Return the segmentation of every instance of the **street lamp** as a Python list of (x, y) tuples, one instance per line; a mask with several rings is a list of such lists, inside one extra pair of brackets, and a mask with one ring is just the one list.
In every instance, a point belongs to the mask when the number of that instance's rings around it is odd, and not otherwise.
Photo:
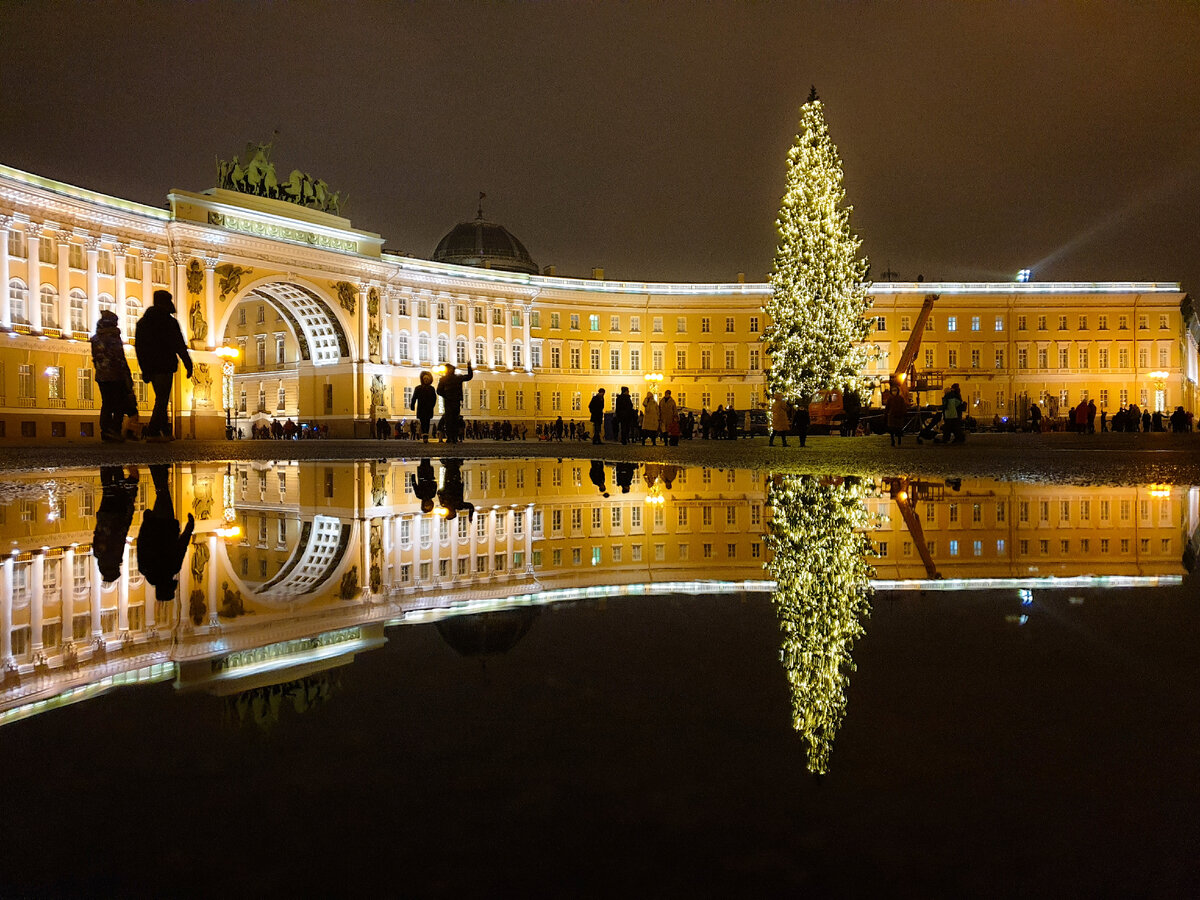
[(644, 374), (644, 381), (646, 382), (648, 390), (651, 394), (655, 393), (656, 388), (664, 379), (664, 375), (661, 373), (656, 373), (652, 372)]
[(232, 440), (234, 433), (234, 427), (231, 417), (232, 408), (234, 404), (234, 387), (233, 383), (234, 367), (234, 361), (240, 357), (240, 349), (230, 346), (221, 346), (214, 351), (215, 355), (223, 359), (223, 401), (225, 406), (227, 421), (226, 425), (227, 439)]

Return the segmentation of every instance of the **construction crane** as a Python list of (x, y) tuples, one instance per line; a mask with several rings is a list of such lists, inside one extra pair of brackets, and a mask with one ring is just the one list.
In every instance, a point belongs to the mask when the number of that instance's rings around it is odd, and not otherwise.
[(911, 505), (917, 501), (941, 501), (944, 496), (944, 485), (918, 481), (911, 481), (907, 478), (890, 478), (886, 480), (891, 498), (895, 501), (919, 555), (925, 567), (929, 579), (939, 579), (943, 576), (938, 572), (925, 539), (920, 521)]
[(928, 294), (925, 298), (920, 312), (891, 378), (891, 389), (894, 391), (898, 389), (906, 402), (910, 402), (910, 394), (941, 390), (943, 386), (943, 377), (941, 373), (928, 371), (918, 372), (915, 363), (921, 344), (925, 327), (934, 306), (940, 295), (936, 294)]

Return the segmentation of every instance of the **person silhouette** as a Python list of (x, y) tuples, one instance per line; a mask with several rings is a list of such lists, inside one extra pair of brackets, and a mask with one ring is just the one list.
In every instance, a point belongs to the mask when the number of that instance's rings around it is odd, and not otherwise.
[(472, 520), (475, 509), (474, 505), (464, 499), (464, 486), (461, 469), (463, 463), (462, 459), (451, 458), (443, 461), (443, 485), (438, 495), (442, 505), (447, 511), (446, 519), (455, 519), (459, 513), (463, 511), (467, 513), (468, 521)]
[(438, 492), (434, 469), (430, 460), (426, 458), (419, 462), (415, 476), (410, 474), (410, 481), (415, 495), (421, 502), (421, 513), (427, 513), (432, 512), (434, 508), (434, 500)]
[(97, 511), (92, 546), (102, 580), (106, 585), (118, 581), (128, 535), (132, 522), (140, 478), (137, 467), (130, 467), (128, 474), (123, 467), (106, 466), (100, 469), (100, 480), (102, 488), (102, 499)]
[(593, 460), (590, 465), (589, 477), (592, 483), (596, 486), (603, 497), (607, 498), (609, 495), (606, 484), (606, 475), (604, 463), (598, 460)]
[(154, 506), (144, 512), (137, 540), (139, 570), (149, 584), (154, 585), (156, 601), (169, 602), (176, 598), (177, 580), (194, 528), (194, 517), (189, 512), (186, 526), (181, 530), (174, 508), (170, 490), (168, 464), (150, 465), (151, 476), (155, 491)]
[(629, 493), (634, 475), (636, 471), (636, 464), (625, 462), (615, 464), (615, 479), (616, 483), (621, 489), (621, 493)]

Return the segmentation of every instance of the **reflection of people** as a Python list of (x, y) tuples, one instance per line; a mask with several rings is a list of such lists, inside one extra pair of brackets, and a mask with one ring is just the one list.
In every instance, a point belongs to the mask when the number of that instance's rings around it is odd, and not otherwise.
[(154, 506), (144, 512), (138, 536), (138, 563), (140, 572), (156, 590), (156, 599), (160, 602), (169, 602), (175, 598), (177, 587), (176, 581), (194, 528), (194, 517), (188, 513), (187, 524), (181, 534), (179, 522), (176, 517), (169, 486), (169, 467), (165, 465), (151, 465), (150, 470), (155, 490)]
[(588, 406), (592, 428), (592, 444), (602, 444), (602, 438), (605, 398), (605, 389), (600, 387), (590, 401)]
[(437, 484), (434, 469), (430, 460), (426, 457), (418, 465), (416, 475), (410, 475), (410, 481), (415, 495), (421, 502), (421, 509), (422, 513), (432, 512), (434, 508), (434, 499), (437, 494)]
[(636, 414), (634, 409), (632, 396), (627, 386), (622, 386), (615, 402), (615, 417), (619, 432), (619, 437), (622, 444), (628, 444), (631, 440), (634, 426), (636, 422)]
[(473, 379), (473, 368), (468, 358), (466, 375), (460, 376), (456, 374), (454, 365), (446, 364), (445, 373), (439, 381), (436, 393), (443, 398), (444, 406), (443, 423), (448, 443), (459, 443), (462, 437), (462, 421), (460, 413), (463, 397), (462, 383)]
[(100, 471), (102, 498), (96, 513), (96, 522), (93, 538), (93, 550), (103, 582), (110, 584), (118, 580), (128, 533), (133, 519), (135, 502), (139, 484), (139, 474), (136, 467), (130, 467), (128, 475), (122, 467), (102, 467)]
[(413, 391), (409, 407), (416, 412), (416, 417), (419, 422), (423, 441), (427, 443), (429, 439), (430, 424), (436, 405), (438, 392), (433, 385), (433, 375), (428, 371), (421, 371), (419, 378), (419, 384)]
[(621, 493), (629, 493), (636, 468), (634, 463), (622, 462), (615, 465), (615, 479), (616, 483), (621, 489)]
[(135, 328), (137, 358), (143, 380), (151, 382), (155, 395), (154, 407), (148, 428), (148, 437), (154, 440), (173, 441), (167, 413), (167, 406), (179, 360), (183, 362), (188, 378), (193, 378), (193, 364), (178, 322), (174, 317), (175, 309), (171, 293), (165, 290), (155, 290), (153, 297), (153, 306), (144, 313)]
[(443, 485), (438, 495), (442, 505), (447, 511), (446, 519), (455, 519), (460, 512), (465, 510), (469, 521), (473, 518), (475, 506), (464, 499), (464, 487), (461, 468), (463, 463), (462, 459), (445, 459), (443, 463)]
[(598, 489), (602, 496), (606, 498), (609, 496), (606, 483), (606, 475), (604, 463), (599, 460), (593, 460), (590, 465), (589, 477), (591, 481)]

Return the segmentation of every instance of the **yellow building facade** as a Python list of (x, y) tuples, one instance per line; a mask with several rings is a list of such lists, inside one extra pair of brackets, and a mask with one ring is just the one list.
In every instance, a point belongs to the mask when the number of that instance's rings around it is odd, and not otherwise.
[[(586, 418), (587, 402), (600, 386), (613, 398), (622, 384), (641, 398), (652, 382), (690, 410), (734, 404), (740, 410), (764, 406), (764, 284), (672, 284), (572, 278), (418, 259), (385, 252), (381, 235), (356, 229), (346, 218), (281, 200), (220, 189), (170, 192), (168, 209), (152, 208), (0, 166), (0, 360), (0, 440), (19, 442), (94, 439), (99, 402), (86, 341), (102, 309), (117, 311), (127, 339), (155, 289), (171, 290), (197, 365), (194, 382), (179, 377), (173, 402), (174, 428), (183, 437), (217, 438), (227, 425), (277, 417), (322, 424), (335, 436), (366, 435), (377, 417), (403, 418), (419, 372), (449, 362), (476, 366), (463, 407), (468, 418), (538, 422)], [(900, 356), (926, 295), (939, 296), (916, 363), (960, 383), (977, 416), (1018, 414), (1020, 397), (1071, 406), (1088, 397), (1113, 413), (1124, 402), (1165, 409), (1197, 406), (1199, 323), (1178, 283), (1044, 283), (873, 284), (876, 352), (865, 376), (883, 382)], [(235, 364), (215, 352), (228, 347), (241, 351)], [(142, 403), (152, 399), (134, 378)]]

